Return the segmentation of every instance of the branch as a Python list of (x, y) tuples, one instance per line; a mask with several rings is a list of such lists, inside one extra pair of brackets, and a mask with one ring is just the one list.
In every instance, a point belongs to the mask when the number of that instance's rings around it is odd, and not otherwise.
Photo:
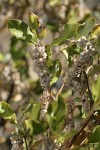
[(56, 96), (57, 98), (61, 93), (65, 84), (63, 83), (60, 88)]
[(74, 143), (80, 134), (87, 125), (91, 119), (95, 111), (95, 109), (98, 105), (99, 104), (95, 104), (90, 111), (86, 119), (82, 125), (81, 126), (78, 132), (69, 140), (65, 140), (65, 141), (62, 146), (61, 146), (59, 150), (65, 150), (66, 148), (70, 148)]

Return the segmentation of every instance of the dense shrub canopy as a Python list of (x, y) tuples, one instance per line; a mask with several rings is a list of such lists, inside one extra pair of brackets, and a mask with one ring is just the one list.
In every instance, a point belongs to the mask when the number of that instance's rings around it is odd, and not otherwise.
[(10, 150), (70, 150), (99, 150), (100, 148), (100, 23), (100, 4), (99, 0), (92, 1), (88, 0), (36, 0), (21, 0), (17, 1), (13, 0), (0, 0), (0, 17), (1, 21), (0, 30), (0, 105), (0, 149)]

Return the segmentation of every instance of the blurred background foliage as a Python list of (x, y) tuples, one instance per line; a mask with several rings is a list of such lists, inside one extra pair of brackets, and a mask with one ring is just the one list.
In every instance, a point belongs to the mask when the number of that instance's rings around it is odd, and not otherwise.
[[(16, 114), (20, 115), (20, 107), (25, 106), (32, 98), (37, 104), (37, 109), (39, 106), (38, 101), (41, 96), (43, 91), (40, 84), (38, 74), (37, 76), (36, 67), (32, 58), (33, 46), (29, 45), (26, 45), (25, 41), (20, 41), (13, 37), (11, 35), (8, 30), (7, 23), (7, 19), (18, 19), (23, 20), (27, 23), (29, 22), (28, 17), (30, 12), (34, 12), (39, 18), (40, 23), (44, 26), (46, 26), (47, 36), (44, 40), (44, 44), (50, 44), (53, 38), (58, 36), (60, 31), (61, 33), (65, 23), (83, 23), (91, 16), (95, 17), (96, 21), (96, 25), (100, 23), (100, 0), (0, 0), (0, 101), (3, 100), (10, 104)], [(54, 61), (57, 57), (59, 59), (62, 65), (62, 69), (61, 76), (57, 82), (51, 86), (53, 93), (57, 92), (62, 84), (62, 80), (64, 73), (67, 69), (68, 65), (71, 66), (73, 59), (72, 55), (75, 55), (71, 51), (73, 48), (77, 51), (73, 52), (76, 54), (81, 51), (75, 45), (71, 45), (67, 51), (69, 55), (68, 58), (68, 63), (65, 63), (66, 59), (60, 51), (61, 47), (53, 47), (53, 57)], [(48, 111), (47, 119), (48, 123), (53, 131), (53, 132), (58, 129), (59, 131), (59, 123), (63, 118), (65, 112), (63, 111), (65, 106), (59, 97), (59, 103), (52, 106), (50, 104)], [(11, 146), (9, 138), (15, 127), (8, 122), (4, 120), (5, 119), (0, 118), (0, 150), (4, 149), (7, 150), (11, 149)], [(98, 56), (96, 56), (95, 62), (92, 67), (89, 71), (91, 86), (93, 78), (95, 83), (95, 78), (100, 72), (100, 43), (97, 43)], [(41, 127), (39, 122), (35, 122), (30, 118), (30, 124), (33, 124), (34, 128), (39, 128), (34, 131), (35, 135), (43, 131), (43, 125)], [(96, 91), (100, 84), (100, 78), (97, 85), (96, 82), (91, 88), (94, 92), (94, 95), (98, 98)], [(54, 117), (50, 118), (51, 114), (51, 108), (54, 109), (55, 116), (62, 112), (61, 118), (57, 117), (58, 119), (56, 121)], [(95, 26), (93, 37), (99, 33), (99, 40), (100, 38), (100, 27), (96, 28)], [(63, 88), (62, 97), (65, 98), (71, 94)], [(60, 109), (60, 110), (53, 108), (57, 105)], [(90, 138), (90, 144), (93, 139), (92, 134)], [(93, 134), (96, 134), (97, 131), (94, 130)], [(44, 126), (48, 127), (46, 123)], [(38, 110), (36, 116), (38, 116)], [(55, 121), (55, 124), (51, 123)], [(34, 132), (30, 131), (30, 134)], [(43, 123), (42, 119), (41, 123)], [(59, 138), (60, 140), (64, 140)], [(61, 109), (60, 106), (62, 105)], [(99, 124), (100, 122), (99, 117)], [(56, 138), (56, 132), (55, 135)], [(64, 54), (64, 50), (63, 51)]]

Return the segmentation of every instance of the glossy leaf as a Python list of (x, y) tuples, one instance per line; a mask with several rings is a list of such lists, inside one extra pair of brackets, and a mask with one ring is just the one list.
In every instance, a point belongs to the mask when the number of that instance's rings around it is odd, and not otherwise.
[(94, 18), (90, 18), (83, 24), (78, 25), (77, 29), (77, 33), (76, 37), (79, 38), (83, 36), (87, 37), (90, 33), (91, 31), (92, 33), (92, 30), (95, 24), (95, 19)]
[(64, 43), (67, 39), (73, 38), (76, 34), (76, 32), (77, 24), (66, 24), (63, 31), (61, 32), (58, 38), (55, 38), (51, 44), (52, 45), (60, 45)]
[(36, 34), (31, 32), (28, 25), (22, 21), (17, 19), (10, 19), (12, 20), (8, 20), (8, 27), (12, 35), (19, 39), (23, 40), (27, 43), (32, 43), (36, 44), (37, 42), (37, 35)]
[(3, 119), (7, 119), (13, 123), (16, 123), (16, 116), (14, 112), (11, 108), (9, 104), (8, 104), (4, 101), (0, 101), (0, 117), (5, 118)]

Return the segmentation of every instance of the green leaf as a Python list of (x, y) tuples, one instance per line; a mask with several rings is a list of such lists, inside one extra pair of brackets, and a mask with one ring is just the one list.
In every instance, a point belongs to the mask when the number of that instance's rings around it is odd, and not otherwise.
[(95, 19), (91, 17), (92, 18), (90, 18), (83, 24), (78, 25), (77, 30), (77, 32), (76, 37), (79, 38), (83, 36), (87, 37), (90, 33), (91, 31), (92, 33), (92, 30), (95, 24)]
[(44, 129), (41, 123), (41, 122), (32, 121), (33, 131), (34, 134), (36, 135), (44, 132)]
[(89, 138), (89, 143), (93, 143), (100, 142), (100, 125), (96, 126), (96, 127), (93, 131)]
[(99, 100), (100, 102), (100, 76), (98, 76), (97, 80), (95, 82), (92, 87), (92, 92), (94, 97), (94, 101), (98, 101)]
[(8, 20), (8, 27), (12, 35), (19, 39), (23, 40), (27, 43), (32, 43), (36, 44), (37, 42), (37, 35), (36, 34), (31, 32), (28, 25), (22, 21), (17, 19), (12, 19)]
[(4, 101), (0, 101), (0, 117), (5, 118), (3, 119), (8, 119), (8, 120), (12, 122), (10, 123), (16, 123), (16, 116), (14, 112), (11, 108), (9, 104), (8, 104)]
[(58, 96), (58, 105), (57, 109), (55, 113), (55, 115), (57, 119), (57, 121), (60, 121), (64, 118), (65, 114), (65, 108), (66, 110), (64, 100), (61, 96)]
[(60, 96), (59, 95), (58, 100), (57, 102), (53, 102), (53, 103), (49, 105), (48, 110), (48, 112), (46, 116), (48, 124), (49, 124), (49, 126), (51, 129), (53, 133), (61, 129), (64, 122), (64, 118), (66, 110), (65, 107), (64, 99)]
[(79, 54), (81, 50), (80, 47), (79, 48), (76, 44), (72, 44), (74, 45), (69, 45), (71, 46), (67, 47), (67, 49), (66, 49), (69, 55), (72, 56), (76, 54)]
[(70, 54), (68, 53), (66, 48), (65, 48), (61, 50), (62, 52), (65, 56), (67, 61), (68, 67), (70, 67), (71, 66), (73, 62), (72, 61), (72, 56), (68, 55)]
[(65, 56), (68, 62), (70, 61), (70, 58), (69, 57), (80, 53), (81, 50), (80, 47), (79, 47), (75, 44), (69, 46), (66, 48), (64, 48), (61, 50), (62, 52)]
[(30, 121), (31, 120), (37, 121), (39, 119), (40, 111), (40, 103), (38, 102), (34, 102), (30, 101), (30, 102), (26, 108), (26, 109), (22, 112), (26, 114)]
[(44, 132), (44, 128), (42, 123), (38, 121), (30, 120), (26, 120), (25, 123), (26, 121), (26, 126), (29, 131), (29, 133), (32, 137), (33, 133), (35, 135), (40, 134)]
[(66, 48), (62, 49), (61, 51), (65, 56), (68, 61), (69, 56), (67, 55), (69, 55), (66, 49)]
[(64, 43), (67, 39), (73, 38), (76, 34), (77, 24), (66, 24), (63, 31), (62, 32), (59, 36), (59, 37), (54, 39), (51, 44), (52, 45), (60, 45)]
[(52, 79), (50, 83), (50, 85), (54, 84), (58, 79), (61, 73), (61, 62), (60, 64), (59, 60), (55, 60), (57, 61), (54, 61), (52, 66), (49, 68), (50, 72), (51, 75), (53, 76), (51, 77)]

